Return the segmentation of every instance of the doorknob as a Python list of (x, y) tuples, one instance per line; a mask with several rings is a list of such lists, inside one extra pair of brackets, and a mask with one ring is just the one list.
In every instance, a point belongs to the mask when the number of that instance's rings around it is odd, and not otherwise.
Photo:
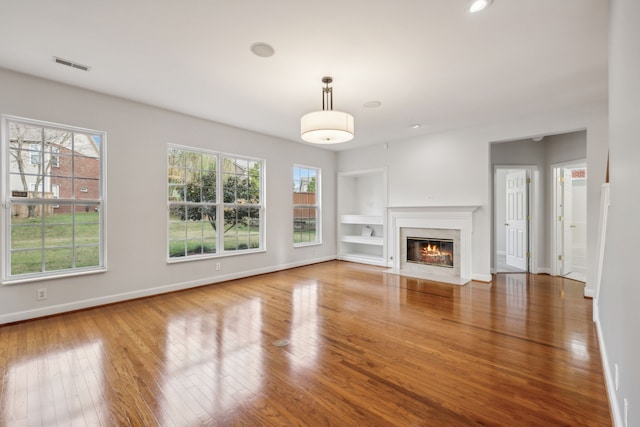
[(506, 223), (503, 225), (508, 226), (511, 224)]
[(572, 225), (574, 224), (570, 225), (570, 228), (576, 228), (576, 225)]

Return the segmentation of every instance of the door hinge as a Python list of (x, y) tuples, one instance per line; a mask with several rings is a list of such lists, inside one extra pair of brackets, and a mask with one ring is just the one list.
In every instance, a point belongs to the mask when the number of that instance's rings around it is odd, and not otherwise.
[(558, 219), (559, 222), (563, 222), (564, 221), (564, 217), (563, 216), (559, 216)]
[(531, 219), (530, 215), (527, 215), (527, 220), (530, 221), (531, 221)]
[(559, 261), (563, 261), (563, 255), (559, 255), (558, 258)]
[(559, 182), (564, 183), (565, 181), (565, 177), (563, 176), (559, 178)]
[(531, 178), (527, 178), (527, 184), (530, 184), (531, 182)]
[(531, 256), (530, 252), (527, 252), (526, 255), (527, 258), (530, 258)]

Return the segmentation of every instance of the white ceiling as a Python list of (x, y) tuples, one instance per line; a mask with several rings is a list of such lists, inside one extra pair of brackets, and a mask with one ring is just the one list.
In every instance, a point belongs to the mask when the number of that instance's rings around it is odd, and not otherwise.
[[(488, 10), (472, 15), (466, 12), (467, 0), (325, 0), (321, 2), (298, 0), (55, 0), (0, 0), (0, 66), (37, 76), (300, 142), (299, 119), (304, 113), (321, 109), (321, 78), (327, 74), (334, 78), (334, 108), (355, 115), (356, 137), (353, 141), (326, 148), (342, 150), (448, 129), (501, 120), (532, 113), (607, 99), (607, 62), (608, 0), (496, 0)], [(253, 42), (267, 42), (275, 48), (275, 56), (268, 58), (255, 57), (248, 49)], [(88, 73), (54, 63), (53, 55), (92, 67)], [(364, 108), (363, 103), (374, 100), (383, 103), (378, 109)], [(418, 130), (408, 127), (416, 122), (423, 125)]]

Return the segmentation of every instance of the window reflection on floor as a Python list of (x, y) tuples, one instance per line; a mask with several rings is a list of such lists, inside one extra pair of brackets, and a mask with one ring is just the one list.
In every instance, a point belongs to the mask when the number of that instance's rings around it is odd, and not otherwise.
[(263, 351), (261, 338), (262, 320), (262, 306), (259, 297), (227, 307), (222, 310), (197, 316), (181, 317), (171, 320), (167, 327), (166, 368), (161, 394), (164, 402), (160, 405), (165, 418), (163, 425), (198, 425), (207, 421), (208, 414), (219, 413), (233, 409), (244, 401), (260, 391), (264, 369), (263, 364)]
[(8, 366), (3, 381), (4, 389), (2, 394), (5, 398), (0, 411), (8, 425), (102, 425), (109, 411), (105, 406), (105, 391), (102, 342), (92, 342), (57, 352), (46, 351), (42, 355)]
[(291, 364), (294, 369), (298, 369), (313, 366), (316, 362), (317, 353), (320, 346), (319, 339), (318, 296), (318, 287), (316, 282), (306, 285), (294, 288), (292, 298), (293, 310), (293, 314), (291, 336), (291, 345), (289, 351), (289, 359)]

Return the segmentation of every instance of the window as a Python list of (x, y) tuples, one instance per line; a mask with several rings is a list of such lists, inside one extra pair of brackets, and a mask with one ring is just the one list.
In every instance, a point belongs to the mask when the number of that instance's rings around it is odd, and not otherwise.
[(321, 242), (320, 223), (320, 169), (296, 165), (293, 168), (293, 242), (295, 246), (300, 246), (310, 244), (316, 244)]
[(218, 256), (263, 250), (263, 219), (264, 205), (263, 188), (264, 162), (260, 160), (234, 156), (208, 151), (175, 146), (168, 146), (168, 200), (169, 208), (168, 231), (168, 255), (170, 259)]
[[(5, 178), (2, 190), (2, 198), (8, 209), (3, 210), (3, 282), (10, 282), (40, 279), (84, 272), (104, 271), (103, 188), (103, 163), (106, 133), (19, 118), (2, 116), (2, 148), (3, 154), (2, 171)], [(89, 189), (86, 193), (79, 192), (82, 187)]]

